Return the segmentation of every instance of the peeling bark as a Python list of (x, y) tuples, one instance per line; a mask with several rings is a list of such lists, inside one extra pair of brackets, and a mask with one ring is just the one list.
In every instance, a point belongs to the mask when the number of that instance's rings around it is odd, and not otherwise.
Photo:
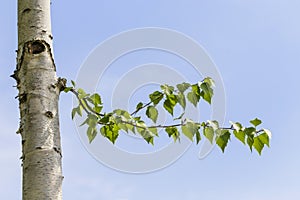
[(16, 79), (17, 83), (20, 114), (20, 127), (18, 131), (22, 138), (23, 182), (23, 200), (31, 200), (50, 199), (57, 200), (62, 199), (62, 183), (61, 150), (59, 126), (58, 103), (59, 95), (65, 84), (65, 80), (56, 77), (56, 70), (52, 50), (52, 37), (50, 21), (50, 0), (18, 0), (18, 37), (17, 66), (12, 77)]

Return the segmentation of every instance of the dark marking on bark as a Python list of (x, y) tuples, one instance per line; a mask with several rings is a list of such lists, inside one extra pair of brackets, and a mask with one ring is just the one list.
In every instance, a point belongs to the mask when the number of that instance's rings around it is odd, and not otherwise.
[(51, 89), (55, 89), (56, 87), (56, 85), (54, 84), (50, 84), (52, 85), (48, 88)]
[(20, 104), (26, 102), (27, 100), (27, 94), (25, 93), (21, 94), (20, 94), (14, 98), (19, 98), (19, 102)]
[(28, 51), (30, 54), (39, 54), (45, 51), (46, 49), (46, 48), (42, 41), (37, 41), (39, 40), (31, 42), (30, 41), (27, 45)]
[(27, 9), (24, 9), (22, 13), (24, 14), (27, 13), (28, 13), (32, 10), (29, 8), (25, 8)]
[(23, 139), (21, 142), (22, 145), (24, 145), (26, 141), (26, 140)]
[(34, 149), (40, 150), (44, 148), (41, 147), (37, 147)]
[(52, 112), (51, 111), (47, 111), (45, 114), (48, 118), (52, 119), (54, 116)]
[(53, 40), (53, 36), (52, 35), (48, 35), (51, 40)]
[(53, 147), (53, 150), (58, 153), (59, 153), (59, 154), (62, 158), (61, 149), (57, 147)]

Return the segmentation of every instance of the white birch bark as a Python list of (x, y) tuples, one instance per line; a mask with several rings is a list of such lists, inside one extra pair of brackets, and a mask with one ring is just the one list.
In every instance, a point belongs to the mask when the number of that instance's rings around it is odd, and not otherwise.
[(19, 92), (20, 124), (19, 132), (22, 138), (22, 154), (23, 178), (22, 182), (23, 192), (22, 196), (24, 200), (42, 200), (47, 199), (58, 200), (62, 198), (62, 182), (61, 151), (58, 110), (58, 100), (60, 91), (64, 88), (65, 80), (56, 77), (56, 71), (52, 51), (52, 37), (50, 21), (50, 0), (18, 0), (18, 42), (17, 67), (12, 77), (16, 79)]

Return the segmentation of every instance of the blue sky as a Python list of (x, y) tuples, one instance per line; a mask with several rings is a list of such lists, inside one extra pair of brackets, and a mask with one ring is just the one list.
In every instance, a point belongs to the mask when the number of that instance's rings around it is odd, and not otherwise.
[[(258, 156), (256, 152), (252, 153), (233, 138), (224, 154), (217, 148), (203, 160), (198, 159), (199, 146), (194, 145), (177, 161), (165, 169), (146, 174), (131, 174), (119, 172), (105, 166), (94, 159), (81, 144), (75, 126), (70, 117), (72, 97), (62, 93), (60, 100), (60, 117), (63, 151), (63, 170), (65, 178), (63, 185), (64, 199), (77, 199), (148, 200), (152, 199), (195, 200), (203, 199), (208, 200), (222, 199), (239, 200), (263, 200), (300, 199), (300, 166), (298, 142), (300, 138), (298, 127), (300, 116), (299, 74), (300, 70), (300, 36), (299, 15), (300, 2), (296, 0), (278, 1), (256, 0), (198, 1), (194, 0), (182, 1), (167, 0), (98, 1), (94, 0), (80, 1), (52, 1), (52, 26), (54, 38), (54, 52), (59, 76), (75, 79), (81, 65), (92, 49), (111, 36), (130, 29), (148, 27), (158, 27), (172, 29), (188, 35), (204, 47), (216, 64), (224, 82), (226, 93), (226, 120), (239, 121), (247, 124), (248, 120), (257, 117), (262, 119), (265, 127), (269, 128), (273, 134), (271, 148), (264, 150), (262, 156)], [(9, 76), (15, 68), (15, 50), (17, 45), (16, 26), (16, 1), (3, 1), (0, 7), (0, 23), (1, 27), (0, 48), (1, 113), (0, 118), (2, 130), (0, 142), (0, 199), (21, 199), (20, 136), (15, 134), (19, 123), (18, 102), (14, 98), (18, 93), (12, 86), (16, 84)], [(140, 57), (140, 61), (150, 62), (154, 56), (148, 56), (146, 60)], [(181, 66), (176, 66), (179, 71)], [(150, 148), (145, 144), (145, 149)]]

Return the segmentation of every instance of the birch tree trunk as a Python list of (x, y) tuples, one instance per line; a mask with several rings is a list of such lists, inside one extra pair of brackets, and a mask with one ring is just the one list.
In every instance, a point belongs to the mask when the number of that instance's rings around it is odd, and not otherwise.
[(58, 100), (60, 92), (65, 86), (65, 80), (56, 77), (56, 70), (53, 57), (52, 46), (52, 39), (50, 13), (50, 0), (18, 0), (18, 41), (17, 66), (12, 77), (16, 79), (17, 83), (20, 114), (20, 127), (18, 131), (22, 138), (23, 181), (22, 185), (23, 193), (23, 200), (42, 200), (46, 199), (57, 200), (62, 198), (62, 183), (61, 150), (59, 126), (58, 105)]

